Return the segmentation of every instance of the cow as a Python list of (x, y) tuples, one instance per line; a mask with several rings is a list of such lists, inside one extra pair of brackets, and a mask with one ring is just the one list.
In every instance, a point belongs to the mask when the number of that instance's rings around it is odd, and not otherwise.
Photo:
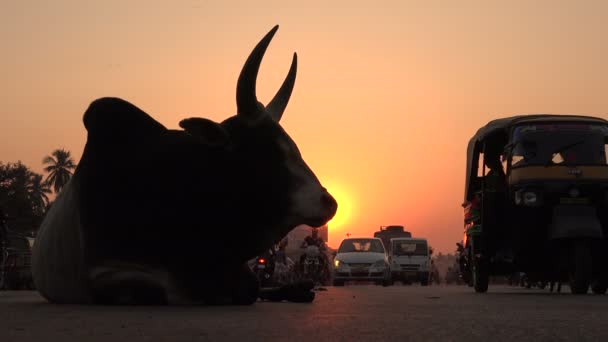
[(298, 225), (320, 226), (331, 220), (337, 209), (337, 203), (303, 160), (296, 144), (279, 124), (292, 92), (296, 78), (297, 58), (295, 52), (287, 77), (273, 99), (265, 107), (256, 98), (256, 80), (262, 58), (277, 29), (278, 24), (256, 45), (243, 66), (237, 84), (237, 113), (220, 123), (204, 118), (187, 118), (178, 123), (181, 129), (168, 129), (133, 104), (118, 98), (100, 98), (90, 104), (83, 117), (87, 139), (81, 159), (71, 179), (57, 198), (41, 224), (33, 250), (32, 270), (35, 286), (42, 296), (52, 303), (91, 304), (252, 304), (259, 296), (259, 283), (245, 262), (266, 249)]

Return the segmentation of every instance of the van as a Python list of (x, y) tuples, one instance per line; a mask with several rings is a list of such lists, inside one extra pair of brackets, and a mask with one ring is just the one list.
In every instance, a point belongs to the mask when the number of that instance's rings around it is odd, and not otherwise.
[(400, 281), (403, 283), (413, 283), (418, 282), (423, 286), (429, 285), (429, 278), (431, 262), (428, 244), (426, 238), (392, 238), (390, 241), (391, 248), (389, 254), (389, 261), (392, 281)]

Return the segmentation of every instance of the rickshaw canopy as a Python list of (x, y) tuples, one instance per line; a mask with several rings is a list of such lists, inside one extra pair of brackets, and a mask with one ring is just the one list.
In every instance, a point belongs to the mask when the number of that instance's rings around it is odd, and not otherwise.
[(600, 118), (588, 116), (574, 115), (533, 114), (527, 115), (520, 115), (492, 120), (478, 130), (470, 140), (467, 147), (467, 155), (465, 181), (465, 190), (464, 203), (468, 202), (474, 191), (473, 184), (477, 176), (479, 164), (479, 155), (482, 151), (484, 144), (489, 142), (496, 144), (499, 142), (506, 142), (508, 139), (508, 135), (512, 127), (522, 124), (539, 123), (575, 122), (580, 123), (608, 124), (607, 120)]

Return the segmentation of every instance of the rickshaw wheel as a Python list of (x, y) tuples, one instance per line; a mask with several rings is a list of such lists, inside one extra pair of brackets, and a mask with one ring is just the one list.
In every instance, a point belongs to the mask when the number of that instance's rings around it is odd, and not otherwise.
[(484, 293), (488, 291), (489, 277), (488, 262), (483, 256), (479, 257), (474, 256), (480, 251), (476, 250), (480, 247), (476, 247), (474, 242), (471, 249), (472, 250), (471, 257), (471, 273), (472, 283), (474, 288), (477, 293)]
[(473, 263), (473, 270), (472, 274), (473, 280), (473, 287), (477, 293), (484, 293), (488, 291), (489, 276), (487, 266), (487, 262), (481, 258), (477, 258)]
[(576, 294), (586, 294), (589, 288), (592, 270), (592, 257), (589, 245), (583, 241), (575, 241), (573, 247), (573, 251), (572, 255), (573, 259), (573, 266), (570, 271), (569, 278), (571, 293)]

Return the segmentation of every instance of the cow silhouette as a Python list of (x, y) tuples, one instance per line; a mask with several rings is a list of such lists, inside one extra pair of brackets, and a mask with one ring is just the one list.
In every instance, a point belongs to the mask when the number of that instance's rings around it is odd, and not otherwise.
[(203, 118), (188, 118), (178, 123), (183, 130), (168, 129), (136, 106), (117, 98), (101, 98), (91, 103), (82, 118), (88, 134), (82, 158), (72, 178), (58, 197), (42, 223), (33, 250), (32, 270), (36, 288), (48, 301), (56, 303), (107, 304), (214, 304), (220, 303), (251, 304), (257, 299), (260, 287), (245, 262), (263, 251), (298, 225), (320, 226), (332, 218), (338, 205), (303, 160), (295, 143), (279, 124), (295, 83), (298, 57), (295, 53), (287, 76), (276, 95), (265, 108), (256, 98), (256, 81), (261, 59), (279, 26), (275, 26), (254, 48), (241, 71), (237, 86), (237, 114), (220, 123)]

